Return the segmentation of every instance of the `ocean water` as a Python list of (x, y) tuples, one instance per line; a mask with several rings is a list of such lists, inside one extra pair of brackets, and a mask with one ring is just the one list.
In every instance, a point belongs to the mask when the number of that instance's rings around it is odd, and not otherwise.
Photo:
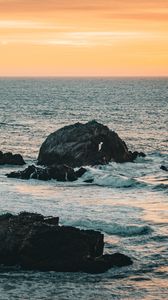
[[(40, 79), (36, 78), (28, 79), (0, 78), (0, 150), (7, 152), (19, 153), (23, 155), (28, 165), (35, 163), (38, 155), (39, 147), (48, 134), (65, 125), (80, 121), (85, 122), (94, 119), (108, 126), (117, 132), (121, 138), (125, 140), (130, 150), (144, 151), (148, 156), (137, 159), (135, 163), (118, 164), (113, 162), (108, 165), (93, 167), (87, 166), (87, 173), (75, 183), (62, 183), (52, 180), (47, 182), (32, 180), (26, 181), (6, 178), (5, 174), (13, 170), (23, 169), (15, 166), (0, 166), (0, 214), (7, 212), (17, 213), (21, 211), (28, 211), (51, 215), (60, 216), (60, 224), (76, 226), (80, 228), (100, 230), (105, 236), (105, 252), (110, 253), (118, 251), (132, 257), (134, 264), (128, 267), (114, 268), (103, 274), (93, 275), (82, 273), (26, 272), (12, 268), (0, 268), (0, 300), (27, 299), (73, 299), (101, 300), (108, 299), (168, 299), (168, 173), (160, 169), (160, 165), (168, 165), (168, 79), (136, 78), (123, 79), (107, 78), (97, 79), (91, 78), (68, 79), (50, 78)], [(93, 184), (85, 184), (84, 179), (94, 179)]]

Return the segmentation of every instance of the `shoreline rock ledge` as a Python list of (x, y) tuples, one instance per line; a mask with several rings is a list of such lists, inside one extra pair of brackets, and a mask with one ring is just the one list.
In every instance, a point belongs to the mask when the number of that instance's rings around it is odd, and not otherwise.
[(121, 253), (107, 254), (103, 255), (104, 241), (104, 236), (99, 231), (89, 230), (81, 230), (77, 228), (69, 226), (59, 226), (59, 217), (44, 217), (42, 214), (23, 212), (18, 215), (13, 215), (9, 213), (0, 216), (0, 264), (4, 266), (18, 266), (25, 270), (53, 271), (62, 272), (74, 272), (101, 273), (107, 271), (110, 267), (118, 266), (118, 267), (131, 265), (132, 261), (129, 257)]
[(38, 157), (38, 164), (41, 165), (65, 164), (71, 167), (77, 167), (89, 165), (105, 164), (111, 161), (120, 162), (118, 163), (127, 162), (131, 162), (138, 156), (145, 156), (145, 154), (141, 152), (133, 152), (129, 151), (125, 142), (119, 137), (117, 133), (109, 129), (108, 127), (101, 124), (94, 120), (84, 124), (82, 123), (76, 123), (72, 125), (66, 126), (50, 134), (46, 139), (41, 146)]

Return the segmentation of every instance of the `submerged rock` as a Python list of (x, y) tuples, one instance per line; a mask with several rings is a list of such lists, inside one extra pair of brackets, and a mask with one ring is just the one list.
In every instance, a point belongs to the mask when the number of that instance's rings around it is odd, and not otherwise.
[(87, 165), (105, 164), (111, 161), (120, 162), (129, 162), (134, 160), (140, 153), (136, 152), (133, 153), (129, 151), (124, 141), (119, 137), (117, 133), (111, 130), (107, 127), (95, 121), (91, 121), (85, 124), (78, 123), (64, 127), (49, 135), (42, 145), (39, 152), (38, 159), (38, 164), (44, 165), (61, 164), (66, 164), (72, 167), (77, 167)]
[(13, 165), (24, 165), (25, 163), (24, 159), (23, 158), (20, 154), (12, 154), (11, 152), (3, 153), (1, 150), (0, 153), (0, 165), (8, 164)]
[(86, 263), (83, 267), (83, 270), (88, 273), (102, 273), (113, 267), (120, 267), (127, 266), (132, 264), (132, 260), (127, 256), (123, 254), (119, 253), (116, 253), (112, 254), (106, 254), (99, 257), (94, 260), (92, 259), (88, 259), (87, 264)]
[(7, 174), (6, 173), (7, 177), (11, 178), (28, 179), (33, 178), (31, 179), (48, 180), (55, 179), (58, 181), (74, 181), (76, 180), (84, 174), (87, 170), (85, 168), (81, 168), (75, 172), (74, 169), (66, 165), (54, 165), (49, 167), (41, 168), (43, 167), (38, 167), (34, 165), (30, 165), (32, 166), (28, 166), (25, 170), (14, 172)]
[(125, 255), (117, 253), (110, 255), (103, 255), (104, 241), (104, 236), (100, 232), (91, 230), (81, 230), (74, 227), (65, 226), (61, 226), (58, 224), (59, 218), (55, 217), (45, 217), (39, 214), (23, 212), (16, 216), (11, 214), (7, 214), (0, 216), (0, 264), (7, 266), (19, 265), (21, 268), (31, 270), (54, 271), (73, 272), (82, 271), (92, 273), (98, 273), (103, 272), (114, 266), (123, 266), (132, 264), (132, 260)]
[(165, 170), (163, 171), (168, 171), (168, 166), (161, 165), (160, 169)]
[(133, 160), (134, 160), (138, 157), (146, 157), (146, 154), (142, 152), (138, 152), (136, 151), (132, 153), (133, 152), (131, 152)]

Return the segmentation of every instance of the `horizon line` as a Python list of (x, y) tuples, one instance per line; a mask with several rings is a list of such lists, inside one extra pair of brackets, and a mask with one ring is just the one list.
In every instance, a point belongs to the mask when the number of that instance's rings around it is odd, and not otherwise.
[(168, 78), (168, 75), (0, 75), (0, 79), (7, 78), (42, 78)]

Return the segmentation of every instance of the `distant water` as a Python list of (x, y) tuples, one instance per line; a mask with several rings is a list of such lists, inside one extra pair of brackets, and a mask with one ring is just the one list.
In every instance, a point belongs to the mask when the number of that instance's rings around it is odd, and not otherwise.
[[(87, 167), (88, 172), (75, 183), (59, 183), (54, 180), (47, 182), (33, 180), (25, 181), (20, 181), (16, 179), (6, 179), (5, 174), (12, 170), (18, 170), (18, 167), (0, 166), (0, 213), (8, 212), (17, 213), (24, 210), (59, 216), (62, 224), (75, 226), (86, 229), (90, 228), (102, 231), (105, 235), (105, 252), (111, 252), (118, 251), (129, 255), (134, 261), (133, 266), (121, 268), (114, 268), (103, 274), (93, 275), (81, 273), (29, 272), (0, 268), (0, 300), (27, 299), (85, 299), (89, 300), (124, 299), (168, 299), (168, 173), (160, 169), (160, 165), (168, 165), (168, 79), (48, 79), (14, 79), (0, 79), (0, 137), (1, 145), (0, 150), (21, 153), (28, 164), (35, 163), (38, 153), (39, 147), (48, 134), (65, 125), (80, 121), (85, 122), (94, 119), (107, 125), (118, 133), (121, 138), (125, 140), (130, 150), (143, 151), (148, 155), (144, 158), (140, 158), (134, 163), (117, 164), (113, 162), (106, 166)], [(84, 179), (94, 179), (93, 184), (85, 184)]]

